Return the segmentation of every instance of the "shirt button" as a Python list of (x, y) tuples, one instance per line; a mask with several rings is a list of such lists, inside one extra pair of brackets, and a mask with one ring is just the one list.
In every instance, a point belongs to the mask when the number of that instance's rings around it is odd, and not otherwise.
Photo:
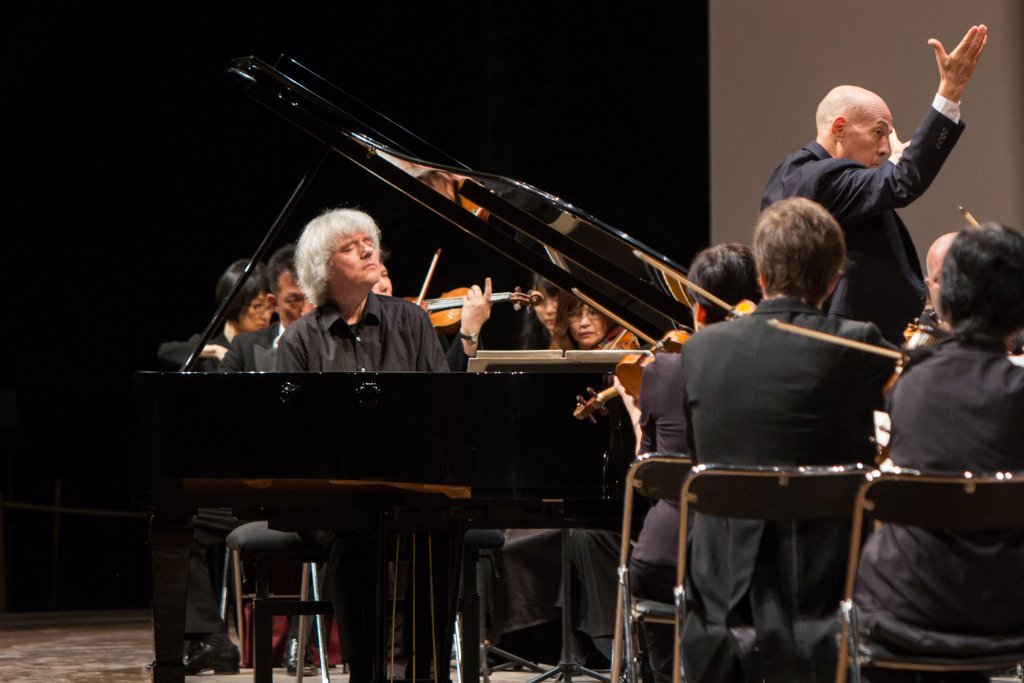
[(360, 371), (365, 372), (366, 372), (366, 368), (364, 367), (363, 366), (360, 370)]
[(361, 342), (361, 337), (357, 336), (355, 339), (356, 342)]

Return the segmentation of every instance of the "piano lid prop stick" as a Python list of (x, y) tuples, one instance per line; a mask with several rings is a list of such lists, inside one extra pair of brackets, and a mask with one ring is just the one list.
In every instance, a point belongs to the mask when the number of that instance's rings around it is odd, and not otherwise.
[(421, 306), (425, 298), (427, 290), (432, 279), (442, 249), (437, 249), (437, 250), (432, 260), (420, 292), (415, 302), (417, 306)]
[(650, 344), (657, 344), (656, 340), (634, 329), (619, 317), (584, 294), (577, 288), (572, 288), (571, 292), (577, 297), (593, 308), (599, 311), (611, 319), (630, 332), (643, 339)]
[(874, 345), (861, 342), (830, 334), (825, 333), (773, 319), (767, 321), (770, 326), (784, 331), (801, 335), (822, 341), (849, 347), (855, 349), (898, 360), (902, 359), (902, 354), (897, 351)]
[(968, 222), (972, 227), (980, 227), (980, 225), (967, 209), (962, 206), (958, 207), (960, 211)]

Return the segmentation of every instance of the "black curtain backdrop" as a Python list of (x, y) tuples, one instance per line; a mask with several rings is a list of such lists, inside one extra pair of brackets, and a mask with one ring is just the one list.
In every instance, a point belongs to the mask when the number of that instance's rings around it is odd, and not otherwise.
[[(0, 36), (6, 138), (4, 288), (9, 295), (0, 374), (0, 440), (3, 500), (49, 504), (131, 512), (131, 474), (140, 455), (133, 448), (134, 411), (131, 378), (135, 371), (156, 369), (156, 345), (201, 331), (215, 310), (213, 283), (229, 262), (251, 255), (304, 172), (321, 154), (313, 140), (244, 96), (238, 83), (224, 73), (231, 57), (289, 55), (474, 169), (516, 177), (562, 197), (684, 264), (708, 241), (707, 8), (704, 3), (664, 1), (614, 7), (555, 2), (373, 3), (306, 7), (289, 3), (258, 10), (236, 3), (196, 5), (164, 3), (117, 10), (65, 4), (7, 8)], [(57, 531), (49, 513), (4, 508), (8, 610), (28, 610), (142, 606), (149, 603), (144, 517), (60, 515)], [(416, 294), (435, 248), (444, 249), (430, 295), (494, 277), (496, 291), (530, 283), (528, 273), (339, 158), (330, 160), (282, 238), (291, 241), (309, 218), (330, 206), (361, 206), (377, 218), (393, 257), (388, 264), (399, 296)], [(491, 349), (510, 344), (520, 320), (514, 312), (497, 308), (483, 338)], [(266, 425), (238, 423), (225, 429), (254, 430)]]

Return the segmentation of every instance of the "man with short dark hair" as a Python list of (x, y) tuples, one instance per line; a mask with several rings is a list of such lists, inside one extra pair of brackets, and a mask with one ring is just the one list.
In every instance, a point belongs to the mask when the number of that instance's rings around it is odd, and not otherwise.
[(238, 335), (232, 340), (218, 369), (223, 372), (273, 371), (276, 365), (275, 361), (278, 341), (286, 328), (312, 309), (298, 282), (294, 261), (295, 245), (287, 244), (278, 249), (271, 257), (267, 267), (270, 291), (266, 299), (268, 307), (278, 315), (277, 322), (259, 331)]
[[(747, 466), (818, 466), (872, 461), (872, 411), (883, 406), (883, 386), (894, 370), (893, 360), (775, 329), (768, 321), (777, 320), (873, 345), (884, 343), (876, 325), (826, 317), (819, 308), (839, 279), (846, 257), (842, 229), (823, 207), (805, 198), (791, 198), (770, 206), (758, 217), (753, 248), (764, 297), (753, 314), (698, 331), (682, 348), (683, 404), (689, 427), (689, 453), (696, 463)], [(831, 681), (835, 670), (834, 613), (841, 595), (849, 527), (841, 524), (777, 523), (697, 516), (693, 522), (687, 594), (690, 605), (682, 638), (687, 675), (690, 681)], [(730, 627), (752, 623), (757, 630), (754, 650), (741, 646)]]
[(921, 311), (925, 302), (923, 276), (910, 234), (894, 210), (909, 205), (929, 187), (965, 127), (960, 120), (960, 98), (988, 39), (986, 26), (972, 26), (958, 46), (947, 55), (940, 41), (931, 38), (941, 79), (936, 97), (908, 145), (898, 141), (889, 108), (879, 95), (856, 86), (844, 85), (832, 89), (819, 104), (816, 115), (817, 139), (784, 160), (772, 173), (763, 192), (762, 209), (785, 197), (800, 196), (818, 201), (836, 217), (844, 231), (852, 264), (836, 288), (828, 308), (828, 315), (875, 322), (889, 342), (900, 343), (903, 330)]

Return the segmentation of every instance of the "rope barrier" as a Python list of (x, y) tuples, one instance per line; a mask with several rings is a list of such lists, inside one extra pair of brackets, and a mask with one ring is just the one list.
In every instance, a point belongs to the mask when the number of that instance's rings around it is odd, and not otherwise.
[(29, 503), (23, 503), (4, 500), (0, 502), (0, 507), (45, 512), (58, 512), (62, 514), (73, 514), (91, 516), (98, 516), (121, 517), (138, 518), (149, 517), (151, 513), (139, 511), (108, 510), (85, 508), (57, 506)]

